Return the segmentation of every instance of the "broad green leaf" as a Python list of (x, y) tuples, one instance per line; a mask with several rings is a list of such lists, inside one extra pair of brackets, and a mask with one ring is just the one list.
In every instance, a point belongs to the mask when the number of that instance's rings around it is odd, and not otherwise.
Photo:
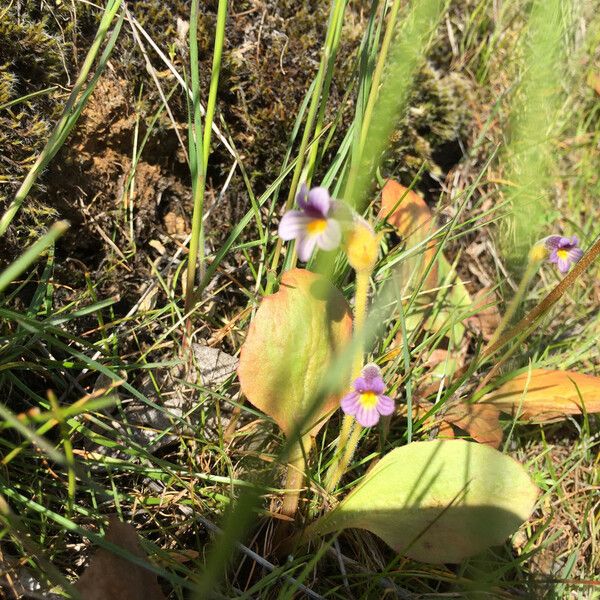
[(319, 388), (336, 352), (349, 342), (352, 332), (352, 320), (349, 306), (341, 293), (324, 277), (302, 269), (295, 269), (285, 273), (278, 292), (263, 299), (251, 325), (240, 355), (238, 374), (242, 390), (252, 404), (273, 418), (287, 436), (292, 433), (297, 424), (310, 415), (310, 433), (315, 435), (324, 422), (323, 417), (335, 409), (339, 396), (328, 396), (313, 410)]
[(482, 399), (481, 403), (490, 404), (502, 411), (515, 416), (520, 419), (540, 423), (562, 420), (568, 415), (573, 415), (600, 412), (600, 377), (568, 371), (535, 369), (531, 372), (527, 371), (510, 380)]
[(490, 546), (500, 544), (529, 517), (534, 507), (538, 490), (521, 464), (488, 446), (462, 440), (436, 440), (407, 444), (388, 453), (340, 504), (309, 527), (301, 539), (305, 540), (349, 527), (366, 529), (376, 534), (398, 553), (428, 563), (457, 563), (484, 550)]

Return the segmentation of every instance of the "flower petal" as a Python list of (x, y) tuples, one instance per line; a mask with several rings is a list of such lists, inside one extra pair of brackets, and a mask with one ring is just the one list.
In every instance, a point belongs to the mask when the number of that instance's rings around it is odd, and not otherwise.
[(557, 260), (557, 265), (560, 272), (564, 274), (568, 272), (570, 267), (570, 262), (567, 258), (563, 258), (565, 259), (559, 257)]
[(577, 247), (574, 247), (568, 251), (568, 257), (572, 264), (578, 263), (581, 258), (582, 258), (584, 253), (581, 249)]
[(347, 414), (351, 415), (355, 415), (360, 406), (359, 401), (359, 394), (356, 392), (350, 392), (341, 399), (340, 404), (343, 411)]
[(330, 251), (338, 247), (341, 241), (342, 234), (341, 233), (341, 228), (338, 222), (333, 219), (327, 219), (327, 226), (324, 232), (317, 238), (317, 245), (323, 250)]
[(558, 235), (553, 235), (545, 239), (545, 243), (546, 247), (550, 250), (555, 250), (561, 247), (561, 243), (569, 240)]
[(375, 407), (369, 408), (368, 409), (361, 406), (357, 412), (355, 416), (358, 423), (364, 427), (371, 427), (375, 425), (379, 420), (379, 413)]
[(279, 225), (278, 232), (279, 236), (284, 240), (290, 240), (295, 239), (304, 234), (307, 226), (312, 219), (300, 211), (292, 210), (285, 213), (282, 218)]
[(328, 190), (323, 187), (313, 187), (308, 193), (308, 200), (306, 204), (307, 208), (318, 212), (322, 217), (326, 217), (330, 208), (330, 196)]
[(306, 209), (308, 201), (309, 190), (305, 182), (303, 182), (298, 190), (296, 197), (296, 202), (302, 209)]
[(366, 379), (363, 377), (359, 377), (354, 380), (354, 387), (357, 392), (362, 393), (369, 391), (370, 391), (370, 388), (368, 384)]
[(299, 259), (303, 262), (308, 262), (312, 255), (315, 249), (317, 241), (317, 237), (302, 234), (298, 237), (297, 242), (297, 251)]
[(395, 408), (394, 401), (390, 397), (383, 395), (379, 395), (378, 402), (376, 407), (379, 414), (384, 415), (390, 415), (394, 412)]
[(363, 367), (362, 374), (367, 386), (367, 390), (379, 395), (385, 390), (385, 384), (381, 376), (381, 371), (377, 365), (373, 363), (369, 363)]

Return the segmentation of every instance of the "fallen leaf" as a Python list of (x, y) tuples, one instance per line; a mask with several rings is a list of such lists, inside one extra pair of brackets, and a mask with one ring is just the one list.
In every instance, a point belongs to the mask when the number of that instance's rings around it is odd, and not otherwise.
[[(417, 246), (430, 236), (436, 229), (435, 221), (428, 206), (422, 197), (393, 180), (388, 180), (382, 191), (382, 205), (379, 214), (380, 219), (386, 219), (404, 239), (408, 249)], [(412, 257), (402, 262), (400, 276), (403, 285), (412, 278), (413, 283), (418, 282), (422, 274), (436, 256), (436, 243), (430, 242), (423, 253)], [(435, 262), (423, 284), (425, 290), (436, 288), (438, 281), (438, 267)]]
[(451, 406), (443, 415), (443, 419), (449, 423), (465, 431), (476, 441), (490, 446), (494, 448), (499, 448), (503, 438), (503, 432), (500, 423), (499, 416), (500, 412), (495, 406), (487, 404), (461, 402)]
[(490, 404), (502, 411), (523, 420), (535, 423), (543, 423), (561, 420), (568, 415), (600, 412), (600, 378), (570, 371), (536, 369), (529, 372), (525, 372), (505, 383), (496, 390), (482, 398), (479, 402)]
[(285, 273), (278, 292), (264, 298), (251, 324), (240, 354), (238, 374), (242, 390), (252, 404), (273, 418), (288, 437), (313, 408), (310, 434), (315, 435), (325, 422), (324, 418), (338, 406), (339, 395), (331, 395), (323, 399), (319, 407), (313, 407), (319, 388), (336, 353), (351, 340), (352, 324), (350, 307), (341, 293), (324, 277), (303, 269), (293, 269)]
[(538, 489), (523, 466), (512, 458), (484, 445), (462, 440), (437, 440), (425, 442), (414, 442), (395, 449), (382, 458), (342, 502), (308, 527), (301, 540), (306, 541), (349, 527), (365, 529), (377, 535), (399, 554), (427, 563), (457, 563), (484, 550), (490, 546), (500, 544), (529, 517), (535, 505)]
[(467, 319), (467, 324), (474, 330), (476, 334), (480, 335), (484, 341), (489, 341), (500, 324), (501, 316), (498, 307), (498, 299), (493, 289), (488, 288), (484, 288), (475, 294), (472, 300), (472, 308), (475, 313)]
[[(410, 287), (418, 283), (430, 264), (432, 265), (423, 283), (423, 290), (431, 293), (420, 294), (411, 305), (405, 316), (406, 333), (410, 336), (413, 331), (428, 332), (435, 335), (444, 329), (447, 340), (441, 344), (441, 348), (451, 350), (447, 360), (431, 369), (430, 374), (432, 380), (451, 375), (462, 363), (461, 349), (465, 331), (463, 315), (471, 310), (471, 298), (464, 284), (458, 276), (455, 268), (442, 253), (437, 253), (437, 243), (431, 239), (421, 252), (402, 261), (394, 268), (395, 276), (403, 295), (411, 291)], [(404, 240), (407, 250), (424, 243), (437, 229), (435, 220), (424, 198), (393, 180), (388, 180), (382, 191), (382, 205), (378, 217), (387, 220)], [(397, 347), (402, 347), (402, 332), (396, 338)]]
[[(459, 403), (451, 406), (445, 411), (439, 411), (435, 415), (427, 417), (422, 424), (423, 431), (428, 431), (437, 427), (437, 438), (456, 438), (455, 429), (464, 431), (475, 441), (497, 449), (502, 442), (503, 434), (499, 418), (499, 410), (492, 405), (476, 403)], [(423, 419), (433, 407), (432, 403), (420, 400), (413, 405), (413, 419)]]
[(596, 72), (590, 72), (587, 80), (588, 84), (596, 93), (596, 94), (600, 95), (600, 73)]
[[(158, 584), (156, 575), (147, 569), (122, 557), (112, 553), (103, 548), (99, 548), (93, 556), (89, 565), (75, 585), (84, 600), (167, 600)], [(128, 553), (139, 558), (146, 559), (146, 555), (140, 546), (137, 534), (133, 526), (119, 521), (116, 516), (112, 516), (109, 521), (109, 526), (106, 532), (105, 540), (121, 548)]]

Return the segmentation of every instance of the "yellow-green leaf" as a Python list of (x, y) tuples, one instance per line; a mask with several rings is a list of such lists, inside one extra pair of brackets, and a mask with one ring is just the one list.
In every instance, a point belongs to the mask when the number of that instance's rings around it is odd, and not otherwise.
[(394, 450), (385, 456), (341, 503), (307, 529), (304, 540), (349, 527), (369, 530), (381, 538), (397, 552), (423, 562), (436, 563), (457, 563), (484, 550), (490, 546), (500, 544), (530, 516), (539, 492), (521, 464), (491, 447), (463, 440), (437, 440), (412, 443)]
[(242, 390), (252, 404), (273, 418), (287, 436), (309, 415), (312, 426), (303, 428), (315, 435), (324, 422), (323, 417), (334, 410), (338, 403), (339, 396), (327, 396), (310, 415), (321, 383), (334, 356), (350, 339), (352, 332), (352, 322), (350, 309), (341, 292), (322, 276), (302, 269), (295, 269), (284, 273), (278, 292), (264, 298), (253, 320), (241, 351), (238, 374)]

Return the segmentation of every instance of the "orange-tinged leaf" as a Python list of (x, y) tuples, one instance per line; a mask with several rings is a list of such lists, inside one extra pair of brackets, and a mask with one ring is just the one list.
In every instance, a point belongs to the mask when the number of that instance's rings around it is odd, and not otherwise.
[[(352, 330), (350, 307), (339, 290), (323, 277), (303, 269), (295, 269), (285, 273), (278, 292), (264, 298), (252, 322), (240, 355), (238, 374), (242, 390), (252, 404), (273, 418), (285, 434), (289, 435), (313, 407), (320, 385), (335, 354), (350, 341)], [(315, 436), (324, 422), (323, 418), (337, 407), (340, 396), (328, 396), (311, 415), (311, 434)]]
[(495, 406), (487, 404), (461, 402), (450, 407), (447, 412), (443, 415), (444, 420), (465, 431), (476, 441), (490, 446), (494, 448), (499, 448), (503, 437), (503, 432), (500, 424), (499, 415), (499, 411)]
[[(75, 586), (80, 593), (83, 600), (166, 600), (164, 595), (157, 581), (156, 575), (143, 567), (100, 547), (93, 556), (89, 565)], [(145, 559), (146, 555), (140, 546), (136, 531), (131, 525), (120, 521), (115, 517), (111, 517), (105, 537), (106, 541), (120, 547), (125, 551), (136, 557)]]
[(560, 420), (569, 415), (600, 412), (600, 377), (568, 371), (536, 369), (521, 374), (501, 386), (493, 392), (485, 396), (480, 402), (491, 404), (503, 412), (516, 416), (520, 419), (538, 423)]
[(480, 335), (484, 341), (489, 341), (498, 327), (501, 321), (501, 316), (498, 307), (498, 299), (493, 289), (489, 288), (483, 288), (474, 296), (472, 302), (475, 313), (467, 319), (467, 323)]
[(600, 73), (596, 72), (590, 72), (588, 76), (588, 84), (599, 96), (600, 94)]
[[(435, 231), (436, 225), (432, 213), (422, 197), (393, 180), (388, 180), (382, 191), (382, 206), (378, 218), (387, 218), (388, 223), (395, 227), (399, 235), (404, 238), (408, 249), (421, 243)], [(406, 275), (413, 278), (413, 281), (418, 281), (422, 273), (433, 260), (436, 254), (436, 245), (432, 242), (428, 246), (425, 252), (406, 261)], [(436, 288), (438, 281), (437, 264), (434, 264), (429, 273), (424, 283), (424, 289)], [(419, 269), (418, 273), (412, 274), (415, 269)]]

